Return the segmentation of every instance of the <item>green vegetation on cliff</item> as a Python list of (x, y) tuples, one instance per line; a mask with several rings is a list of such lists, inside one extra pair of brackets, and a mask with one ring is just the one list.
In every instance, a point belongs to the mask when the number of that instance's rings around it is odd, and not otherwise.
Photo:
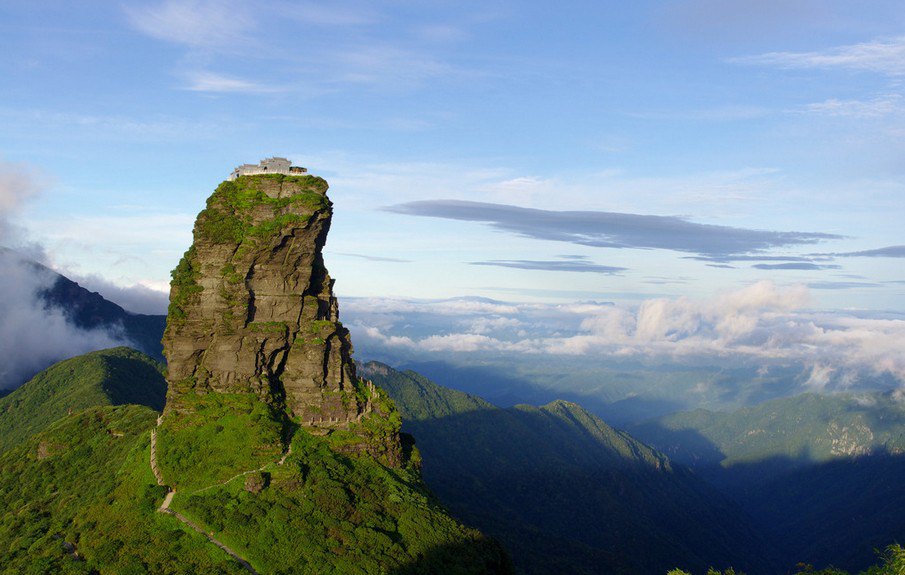
[(469, 573), (504, 573), (508, 571), (505, 555), (498, 546), (450, 518), (426, 491), (416, 471), (401, 469), (390, 469), (365, 456), (345, 456), (331, 449), (330, 442), (300, 430), (293, 438), (291, 452), (281, 464), (277, 461), (260, 469), (266, 486), (258, 494), (248, 490), (244, 475), (211, 488), (177, 493), (172, 507), (213, 531), (217, 538), (232, 547), (247, 552), (246, 558), (262, 573), (361, 574), (403, 571), (409, 567), (420, 573), (464, 574)]
[[(330, 205), (325, 193), (328, 185), (322, 178), (311, 176), (288, 176), (272, 174), (240, 177), (235, 180), (222, 182), (208, 200), (206, 208), (199, 214), (195, 227), (196, 240), (217, 244), (235, 244), (239, 250), (249, 249), (247, 243), (271, 237), (282, 230), (294, 226), (302, 228), (316, 212), (328, 209)], [(168, 323), (179, 325), (186, 319), (186, 310), (203, 289), (198, 281), (201, 273), (196, 245), (192, 244), (172, 272), (171, 297), (168, 313)], [(281, 187), (284, 183), (293, 185), (293, 192), (282, 197), (270, 197), (262, 187), (266, 185)], [(221, 272), (232, 285), (243, 281), (231, 262), (224, 262)], [(266, 207), (269, 217), (260, 219), (260, 207)]]
[(120, 347), (90, 353), (60, 362), (41, 372), (25, 384), (0, 400), (0, 453), (23, 442), (31, 436), (71, 412), (76, 412), (91, 406), (134, 404), (144, 405), (159, 411), (163, 409), (166, 391), (166, 382), (163, 376), (163, 365), (130, 348)]
[(186, 316), (185, 309), (203, 289), (199, 283), (200, 272), (197, 260), (197, 253), (193, 244), (185, 253), (171, 273), (171, 296), (168, 311), (167, 323), (179, 323), (185, 320)]
[[(330, 206), (326, 196), (327, 182), (321, 178), (312, 176), (289, 176), (273, 174), (241, 177), (231, 181), (223, 181), (208, 200), (206, 209), (199, 214), (197, 226), (198, 237), (218, 244), (231, 243), (240, 245), (247, 239), (270, 236), (286, 227), (304, 225), (309, 218), (298, 213), (299, 206), (311, 215)], [(285, 182), (296, 184), (297, 188), (292, 195), (281, 197), (269, 197), (261, 187), (261, 183), (280, 184)], [(255, 212), (261, 205), (275, 212), (275, 216), (260, 222), (255, 222)], [(286, 211), (292, 205), (296, 210)]]
[(159, 465), (168, 482), (177, 489), (189, 489), (207, 486), (227, 479), (244, 470), (255, 468), (280, 457), (282, 451), (283, 425), (279, 417), (270, 406), (251, 394), (233, 394), (210, 393), (206, 394), (183, 394), (177, 411), (168, 415), (168, 424), (160, 428), (158, 435)]

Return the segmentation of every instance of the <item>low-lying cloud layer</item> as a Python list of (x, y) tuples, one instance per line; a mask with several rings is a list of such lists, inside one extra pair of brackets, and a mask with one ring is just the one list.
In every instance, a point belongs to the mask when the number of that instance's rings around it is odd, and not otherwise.
[(385, 211), (402, 214), (486, 223), (497, 229), (536, 239), (560, 241), (595, 247), (621, 248), (662, 249), (696, 254), (713, 258), (722, 258), (783, 247), (813, 244), (826, 240), (843, 239), (840, 235), (816, 232), (776, 231), (757, 230), (696, 223), (674, 216), (660, 216), (598, 211), (556, 211), (526, 208), (511, 205), (455, 200), (429, 200), (411, 202), (385, 207)]
[[(45, 256), (42, 246), (28, 242), (13, 219), (26, 202), (42, 191), (41, 177), (24, 165), (0, 162), (0, 389), (16, 387), (37, 372), (56, 361), (91, 351), (126, 344), (123, 334), (102, 330), (82, 330), (69, 323), (62, 309), (47, 307), (40, 294), (52, 286), (56, 278), (50, 270), (35, 264), (33, 260), (42, 260)], [(4, 245), (17, 247), (18, 253), (4, 248)]]
[(362, 354), (387, 352), (406, 357), (421, 358), (453, 353), (528, 354), (601, 358), (647, 358), (691, 364), (778, 365), (801, 363), (830, 376), (807, 384), (813, 387), (844, 387), (855, 383), (859, 374), (891, 374), (905, 383), (905, 316), (828, 313), (808, 309), (810, 298), (808, 286), (800, 285), (782, 287), (766, 280), (704, 300), (685, 298), (647, 300), (634, 307), (595, 302), (562, 305), (540, 304), (514, 304), (474, 299), (435, 301), (344, 299), (343, 313)]
[(95, 350), (128, 344), (123, 334), (101, 329), (91, 330), (79, 329), (69, 322), (62, 309), (47, 306), (39, 294), (53, 285), (55, 274), (5, 250), (0, 252), (0, 389), (16, 387), (36, 373), (57, 361)]

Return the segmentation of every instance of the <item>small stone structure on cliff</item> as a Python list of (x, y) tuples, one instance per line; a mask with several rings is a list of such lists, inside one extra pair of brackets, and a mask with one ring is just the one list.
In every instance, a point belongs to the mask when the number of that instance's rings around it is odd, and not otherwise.
[(308, 172), (306, 168), (297, 166), (292, 166), (288, 159), (280, 157), (271, 157), (260, 161), (258, 164), (243, 164), (235, 168), (228, 178), (231, 182), (241, 176), (269, 174), (294, 175), (304, 175)]

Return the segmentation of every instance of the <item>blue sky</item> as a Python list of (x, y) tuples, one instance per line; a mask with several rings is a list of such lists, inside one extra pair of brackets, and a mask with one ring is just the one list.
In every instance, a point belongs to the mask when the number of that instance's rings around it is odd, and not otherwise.
[(328, 179), (336, 211), (326, 256), (340, 296), (423, 298), (478, 296), (525, 302), (619, 301), (634, 305), (647, 298), (713, 298), (766, 280), (781, 289), (806, 286), (808, 308), (905, 310), (905, 177), (905, 94), (905, 11), (900, 2), (821, 2), (808, 0), (616, 2), (250, 2), (169, 0), (162, 2), (0, 2), (0, 167), (5, 175), (3, 207), (23, 238), (43, 244), (53, 265), (76, 276), (96, 275), (121, 287), (140, 285), (161, 289), (190, 238), (191, 223), (212, 190), (236, 164), (282, 155)]

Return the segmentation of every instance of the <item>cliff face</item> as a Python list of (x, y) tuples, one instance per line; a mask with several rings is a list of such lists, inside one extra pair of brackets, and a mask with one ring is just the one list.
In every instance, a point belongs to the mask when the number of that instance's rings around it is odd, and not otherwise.
[(338, 305), (332, 291), (333, 282), (324, 266), (321, 253), (331, 223), (332, 205), (326, 195), (327, 183), (321, 178), (310, 176), (257, 175), (223, 182), (208, 200), (206, 209), (199, 214), (194, 229), (194, 242), (173, 273), (168, 321), (163, 343), (169, 369), (168, 410), (184, 406), (180, 400), (185, 394), (224, 393), (252, 393), (307, 427), (325, 429), (347, 427), (372, 411), (372, 387), (358, 380), (351, 357), (352, 347), (348, 331), (338, 321)]

